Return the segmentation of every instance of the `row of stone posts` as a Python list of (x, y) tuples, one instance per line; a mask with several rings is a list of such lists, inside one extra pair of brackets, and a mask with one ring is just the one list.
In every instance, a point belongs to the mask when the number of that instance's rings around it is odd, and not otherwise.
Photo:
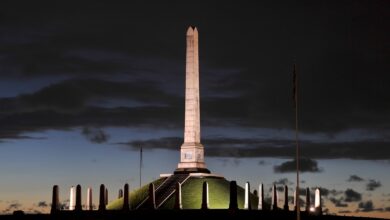
[[(321, 193), (319, 187), (315, 191), (315, 199), (314, 210), (311, 210), (310, 193), (310, 189), (306, 187), (306, 204), (305, 211), (309, 213), (314, 211), (315, 214), (322, 215)], [(72, 185), (70, 192), (69, 210), (80, 211), (82, 210), (81, 186), (77, 185), (75, 189)], [(230, 194), (229, 209), (234, 210), (238, 209), (237, 196), (237, 185), (236, 181), (230, 181)], [(124, 186), (124, 190), (119, 190), (118, 198), (123, 198), (123, 204), (122, 211), (130, 211), (129, 196), (129, 186), (126, 182)], [(101, 211), (105, 211), (108, 203), (108, 191), (102, 183), (100, 187), (99, 203), (98, 210)], [(146, 203), (148, 209), (157, 209), (155, 194), (155, 187), (152, 182), (149, 186), (147, 204)], [(201, 210), (209, 209), (209, 192), (208, 183), (204, 182), (202, 186), (202, 197)], [(59, 193), (59, 188), (56, 184), (53, 188), (53, 195), (52, 200), (51, 213), (54, 213), (60, 210)], [(181, 183), (176, 184), (175, 202), (174, 209), (182, 209), (182, 202)], [(258, 194), (258, 210), (265, 210), (264, 193), (264, 188), (263, 184), (259, 184), (259, 191), (255, 194)], [(272, 187), (271, 210), (280, 210), (278, 207), (278, 193), (275, 183)], [(251, 210), (250, 191), (250, 185), (248, 181), (245, 185), (244, 209)], [(87, 199), (86, 210), (93, 210), (92, 199), (92, 188), (87, 188)], [(284, 185), (284, 199), (283, 210), (289, 211), (288, 198), (288, 187)], [(296, 202), (299, 197), (299, 192), (295, 191), (294, 194), (294, 211), (299, 210), (296, 206), (297, 202)]]

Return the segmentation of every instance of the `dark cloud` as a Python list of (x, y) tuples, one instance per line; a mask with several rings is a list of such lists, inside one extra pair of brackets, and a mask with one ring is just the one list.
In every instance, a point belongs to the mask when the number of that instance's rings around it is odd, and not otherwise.
[(38, 201), (37, 207), (44, 208), (48, 207), (48, 205), (46, 201), (40, 201), (39, 203)]
[(262, 160), (261, 159), (258, 163), (259, 166), (263, 166), (267, 164), (266, 161)]
[(348, 207), (348, 204), (343, 202), (343, 198), (337, 199), (333, 197), (330, 197), (329, 200), (330, 201), (336, 206), (334, 207)]
[(382, 185), (380, 181), (375, 181), (377, 180), (370, 179), (366, 186), (366, 190), (370, 191), (374, 191), (377, 188), (381, 187)]
[(347, 181), (350, 182), (359, 182), (364, 181), (364, 179), (356, 175), (351, 175)]
[(381, 211), (383, 211), (383, 209), (379, 208), (375, 208), (373, 202), (370, 200), (366, 201), (364, 201), (359, 203), (358, 206), (358, 210), (356, 211), (364, 212)]
[(390, 212), (390, 207), (386, 207), (384, 210), (388, 212)]
[(344, 194), (345, 194), (345, 202), (357, 202), (362, 200), (362, 196), (361, 193), (359, 193), (355, 191), (352, 189), (347, 189)]
[[(153, 4), (138, 2), (123, 2), (114, 4), (68, 1), (64, 3), (25, 3), (22, 8), (18, 3), (10, 1), (1, 6), (1, 31), (8, 34), (0, 36), (0, 79), (29, 80), (59, 76), (69, 79), (43, 88), (33, 93), (0, 99), (0, 138), (22, 138), (24, 132), (91, 126), (144, 126), (170, 128), (182, 128), (184, 82), (185, 30), (188, 24), (198, 25), (200, 33), (200, 41), (202, 112), (202, 126), (224, 127), (229, 125), (238, 129), (245, 127), (282, 129), (294, 129), (291, 94), (291, 68), (294, 58), (299, 65), (300, 89), (300, 129), (307, 134), (322, 132), (331, 138), (344, 130), (360, 128), (367, 132), (380, 134), (381, 138), (353, 141), (323, 142), (302, 140), (302, 155), (309, 158), (390, 159), (389, 136), (390, 117), (389, 86), (390, 82), (387, 44), (388, 34), (387, 15), (388, 1), (379, 1), (374, 4), (359, 0), (351, 2), (297, 4), (287, 3), (285, 7), (260, 1), (248, 1), (238, 7), (235, 2), (218, 3), (159, 2)], [(265, 141), (238, 140), (242, 148), (233, 147), (233, 140), (225, 139), (221, 147), (208, 150), (208, 156), (235, 157), (279, 157), (290, 158), (294, 153), (293, 140), (269, 140)], [(125, 99), (131, 103), (136, 102), (142, 106), (129, 106), (116, 103), (115, 107), (109, 106), (120, 99)], [(223, 38), (218, 37), (227, 30), (241, 30), (231, 32)], [(226, 45), (230, 45), (229, 54), (225, 52)], [(294, 16), (298, 12), (303, 16)], [(372, 76), (367, 78), (368, 71)]]
[[(240, 157), (244, 158), (251, 157), (269, 157), (290, 158), (295, 155), (295, 147), (292, 140), (268, 139), (259, 139), (221, 138), (213, 138), (207, 137), (202, 139), (202, 143), (207, 146), (206, 155), (210, 157)], [(346, 143), (324, 143), (322, 144), (303, 141), (301, 147), (301, 153), (303, 157), (319, 159), (329, 159), (344, 158), (357, 159), (374, 160), (390, 158), (390, 149), (387, 143), (372, 142)], [(128, 146), (132, 151), (137, 146), (141, 145), (151, 149), (170, 149), (177, 150), (176, 146), (180, 146), (182, 143), (182, 138), (176, 137), (162, 137), (164, 138), (131, 141), (126, 143), (119, 143)], [(375, 146), (379, 151), (373, 151), (365, 146)]]
[[(317, 161), (307, 158), (301, 158), (299, 162), (300, 170), (300, 172), (320, 172), (323, 170), (322, 169), (318, 167)], [(274, 171), (277, 173), (281, 173), (296, 172), (296, 160), (294, 159), (295, 160), (285, 162), (279, 165), (275, 166), (274, 167)]]
[(94, 143), (104, 143), (108, 141), (109, 137), (109, 135), (103, 130), (99, 128), (88, 127), (84, 127), (82, 130), (82, 134), (89, 140)]
[(290, 181), (286, 178), (281, 178), (283, 179), (280, 179), (276, 181), (273, 182), (273, 184), (280, 185), (293, 185), (294, 183)]
[(12, 202), (14, 203), (10, 203), (7, 208), (9, 210), (19, 209), (22, 205), (21, 204), (17, 202)]

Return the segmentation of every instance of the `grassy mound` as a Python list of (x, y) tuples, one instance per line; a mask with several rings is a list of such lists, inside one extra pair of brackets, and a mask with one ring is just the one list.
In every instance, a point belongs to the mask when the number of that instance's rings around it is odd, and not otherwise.
[[(209, 186), (209, 209), (227, 209), (229, 206), (230, 188), (230, 182), (225, 179), (220, 178), (206, 177), (202, 178), (196, 177), (190, 177), (182, 186), (182, 203), (183, 209), (198, 209), (201, 207), (202, 197), (202, 186), (203, 182), (207, 181)], [(148, 196), (148, 184), (141, 188), (130, 193), (130, 205), (138, 204)], [(239, 186), (237, 188), (237, 200), (239, 208), (243, 210), (244, 204), (245, 190)], [(113, 210), (122, 208), (123, 198), (122, 199), (118, 199), (110, 203), (107, 207), (107, 209), (111, 209)], [(173, 209), (175, 200), (175, 195), (174, 195), (159, 208), (161, 209)], [(258, 197), (250, 193), (250, 200), (253, 209), (257, 208)], [(156, 184), (161, 183), (164, 179), (160, 179), (153, 182)]]

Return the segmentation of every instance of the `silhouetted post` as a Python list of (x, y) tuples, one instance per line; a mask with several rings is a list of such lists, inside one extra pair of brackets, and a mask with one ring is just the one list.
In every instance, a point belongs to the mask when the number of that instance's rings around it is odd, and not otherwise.
[(108, 188), (106, 188), (105, 191), (105, 205), (108, 205)]
[(104, 184), (102, 184), (100, 185), (99, 200), (99, 206), (98, 210), (100, 211), (104, 211), (106, 210), (105, 199), (105, 188)]
[(310, 208), (311, 204), (310, 197), (310, 190), (307, 186), (306, 191), (306, 212), (309, 213), (310, 213)]
[(149, 195), (148, 199), (149, 207), (152, 209), (156, 209), (155, 194), (155, 187), (153, 183), (150, 183), (149, 188)]
[(181, 185), (178, 181), (176, 184), (175, 202), (174, 209), (180, 210), (182, 209), (182, 205), (181, 190)]
[(76, 187), (76, 198), (75, 211), (82, 211), (82, 202), (81, 187), (82, 186), (78, 185)]
[(209, 197), (208, 188), (208, 184), (207, 182), (203, 182), (202, 193), (202, 202), (201, 209), (205, 210), (208, 209), (209, 203)]
[(89, 187), (87, 189), (87, 196), (86, 209), (89, 210), (93, 210), (92, 199), (92, 189), (93, 188)]
[(264, 210), (264, 191), (262, 182), (259, 186), (259, 194), (258, 198), (259, 196), (258, 206), (258, 210)]
[(123, 190), (121, 189), (119, 189), (118, 195), (118, 199), (122, 198), (123, 196)]
[(284, 187), (284, 204), (283, 208), (285, 211), (289, 211), (288, 200), (288, 188), (286, 184)]
[(315, 211), (316, 215), (322, 215), (322, 207), (321, 196), (321, 192), (319, 188), (318, 187), (315, 191)]
[(58, 210), (59, 212), (59, 189), (58, 185), (54, 185), (53, 188), (52, 201), (51, 210), (51, 214), (53, 214), (57, 212)]
[(238, 209), (237, 198), (237, 185), (236, 181), (231, 181), (230, 184), (230, 197), (229, 206), (229, 210), (236, 210)]
[(250, 183), (248, 182), (246, 182), (245, 187), (245, 194), (244, 209), (249, 210), (251, 210), (250, 195)]
[(124, 186), (123, 204), (122, 210), (124, 211), (128, 211), (130, 210), (129, 205), (129, 184), (126, 183)]
[(273, 211), (274, 209), (274, 211), (278, 209), (277, 202), (277, 191), (275, 183), (272, 188), (272, 205), (271, 207)]

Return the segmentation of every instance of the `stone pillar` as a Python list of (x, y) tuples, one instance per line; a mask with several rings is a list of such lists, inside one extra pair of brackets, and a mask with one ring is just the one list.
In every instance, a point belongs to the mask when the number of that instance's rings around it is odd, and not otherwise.
[(129, 184), (126, 183), (124, 186), (123, 204), (122, 210), (124, 211), (128, 211), (130, 210), (129, 205)]
[(204, 209), (208, 209), (209, 205), (209, 199), (208, 184), (207, 182), (203, 182), (202, 191), (202, 202), (201, 209), (206, 210)]
[(272, 203), (271, 208), (272, 210), (276, 210), (278, 209), (277, 202), (277, 191), (275, 183), (272, 188)]
[(73, 186), (71, 186), (70, 191), (69, 207), (69, 210), (74, 210), (75, 208), (75, 198), (76, 200), (75, 195), (76, 197), (75, 187)]
[(309, 213), (310, 211), (311, 202), (310, 199), (310, 190), (307, 186), (306, 191), (306, 212)]
[(75, 211), (82, 211), (82, 202), (81, 187), (82, 186), (78, 185), (76, 187), (76, 198)]
[(93, 188), (89, 187), (87, 189), (87, 199), (86, 206), (86, 210), (93, 210), (92, 197), (92, 189)]
[(99, 206), (98, 210), (100, 211), (104, 211), (106, 210), (105, 199), (105, 188), (104, 184), (102, 184), (100, 185), (99, 198)]
[(299, 198), (298, 194), (296, 193), (298, 193), (297, 190), (294, 190), (294, 202), (293, 200), (294, 206), (294, 211), (297, 211), (298, 209), (297, 205), (297, 201)]
[(174, 209), (181, 210), (182, 208), (182, 204), (181, 185), (178, 181), (176, 184), (175, 202)]
[(249, 210), (251, 210), (250, 195), (250, 183), (248, 182), (246, 182), (245, 187), (245, 192), (244, 209)]
[(258, 210), (264, 210), (264, 193), (263, 184), (262, 182), (259, 186), (259, 194), (258, 198), (259, 196), (258, 205)]
[(230, 184), (230, 194), (229, 209), (232, 210), (236, 210), (238, 209), (237, 198), (237, 185), (236, 181), (231, 181)]
[(59, 211), (60, 206), (59, 201), (59, 189), (58, 185), (54, 185), (53, 188), (52, 196), (51, 213), (52, 214), (57, 213), (55, 212)]
[(187, 40), (186, 55), (186, 77), (185, 100), (185, 117), (184, 138), (184, 142), (181, 147), (181, 159), (176, 172), (202, 172), (209, 173), (204, 162), (204, 148), (200, 141), (200, 107), (199, 84), (199, 65), (198, 42), (198, 31), (196, 27), (189, 27), (186, 36)]
[(118, 199), (122, 198), (123, 196), (123, 190), (121, 189), (119, 189), (118, 195)]
[(321, 192), (319, 188), (316, 188), (315, 193), (315, 211), (316, 215), (322, 215), (322, 205), (321, 196)]
[(155, 187), (153, 183), (150, 183), (149, 188), (149, 192), (148, 203), (150, 208), (154, 210), (155, 208), (156, 210), (155, 194)]
[(285, 211), (289, 211), (288, 198), (288, 188), (286, 184), (284, 187), (284, 204), (283, 208)]

